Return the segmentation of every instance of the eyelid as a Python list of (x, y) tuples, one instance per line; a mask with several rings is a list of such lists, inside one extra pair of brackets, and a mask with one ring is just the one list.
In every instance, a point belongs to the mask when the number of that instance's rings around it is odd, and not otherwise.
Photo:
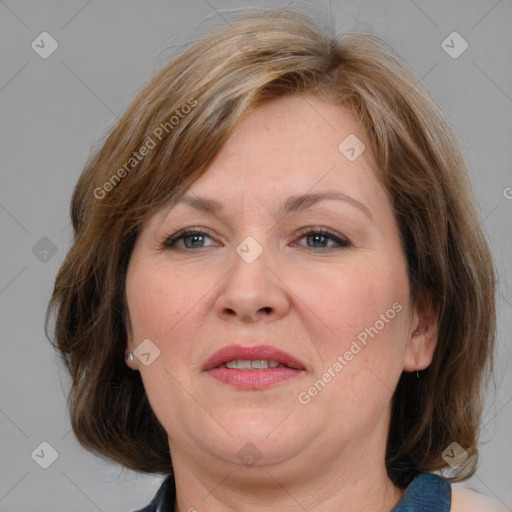
[[(291, 244), (293, 246), (299, 246), (307, 249), (309, 247), (298, 244), (297, 241), (305, 237), (315, 235), (325, 236), (337, 244), (333, 247), (317, 248), (309, 248), (314, 252), (319, 252), (346, 248), (352, 246), (352, 242), (345, 236), (323, 226), (308, 226), (302, 228), (296, 232), (295, 239)], [(160, 247), (163, 249), (175, 248), (175, 250), (189, 252), (194, 250), (189, 248), (176, 248), (175, 244), (186, 238), (195, 234), (203, 235), (215, 241), (215, 237), (210, 234), (210, 230), (206, 228), (196, 226), (184, 228), (172, 234), (166, 234), (164, 240)], [(198, 247), (195, 250), (202, 249), (210, 246)]]
[(177, 242), (187, 236), (197, 234), (206, 235), (213, 240), (214, 238), (210, 232), (207, 228), (199, 227), (188, 227), (180, 230), (172, 234), (169, 233), (164, 235), (163, 248), (172, 247), (176, 241)]
[(323, 236), (326, 236), (338, 243), (340, 248), (345, 247), (352, 246), (352, 243), (349, 238), (330, 229), (320, 226), (311, 226), (309, 227), (301, 228), (298, 232), (299, 238), (309, 235), (315, 234), (319, 234)]

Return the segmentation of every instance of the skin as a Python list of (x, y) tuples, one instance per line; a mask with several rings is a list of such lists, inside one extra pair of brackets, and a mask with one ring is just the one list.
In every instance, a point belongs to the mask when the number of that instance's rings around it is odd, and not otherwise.
[[(384, 464), (392, 394), (403, 371), (423, 370), (430, 364), (436, 343), (435, 318), (410, 304), (405, 258), (389, 197), (372, 169), (369, 142), (349, 111), (311, 96), (279, 98), (258, 108), (243, 120), (204, 175), (192, 184), (188, 194), (218, 200), (225, 210), (214, 215), (181, 203), (157, 212), (144, 227), (137, 240), (127, 272), (126, 293), (133, 330), (126, 351), (133, 351), (147, 337), (160, 349), (160, 355), (147, 367), (137, 359), (126, 364), (141, 374), (152, 407), (168, 434), (177, 488), (177, 511), (291, 510), (328, 511), (390, 510), (404, 494), (389, 481)], [(240, 390), (215, 380), (201, 368), (216, 350), (232, 344), (276, 346), (301, 360), (307, 369), (298, 377), (261, 390)], [(397, 302), (403, 308), (305, 405), (296, 398), (320, 378), (349, 349), (359, 333), (371, 326)], [(277, 214), (279, 208), (291, 195), (338, 190), (363, 204), (369, 215), (348, 201), (323, 200), (302, 211)], [(366, 143), (366, 150), (352, 163), (337, 148), (350, 133)], [(248, 235), (254, 238), (264, 251), (249, 264), (235, 250)], [(207, 236), (179, 241), (168, 249), (164, 245), (169, 236), (189, 227), (200, 228)], [(303, 227), (326, 228), (350, 242), (341, 248), (334, 239), (300, 234)], [(249, 441), (260, 458), (254, 466), (245, 465), (236, 455)]]

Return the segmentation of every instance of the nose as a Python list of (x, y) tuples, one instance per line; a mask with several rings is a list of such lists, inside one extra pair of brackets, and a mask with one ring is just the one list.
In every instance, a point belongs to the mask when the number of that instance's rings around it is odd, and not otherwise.
[(264, 249), (258, 257), (252, 261), (247, 259), (235, 251), (230, 262), (231, 266), (224, 280), (215, 304), (217, 314), (225, 320), (237, 320), (249, 323), (260, 321), (271, 321), (281, 318), (287, 314), (290, 304), (287, 288), (279, 274), (278, 268), (275, 263), (270, 261), (269, 251)]

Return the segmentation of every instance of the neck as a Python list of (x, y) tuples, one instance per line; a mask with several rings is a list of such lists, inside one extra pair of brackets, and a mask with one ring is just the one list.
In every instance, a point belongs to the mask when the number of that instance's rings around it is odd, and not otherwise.
[(201, 460), (202, 464), (194, 463), (198, 458), (171, 446), (175, 478), (177, 497), (175, 512), (233, 512), (242, 510), (246, 512), (277, 511), (346, 512), (366, 511), (375, 512), (390, 511), (403, 496), (403, 491), (395, 486), (388, 477), (384, 463), (385, 445), (379, 437), (372, 440), (363, 438), (356, 444), (323, 458), (314, 453), (293, 457), (278, 464), (260, 464), (250, 467), (223, 462)]

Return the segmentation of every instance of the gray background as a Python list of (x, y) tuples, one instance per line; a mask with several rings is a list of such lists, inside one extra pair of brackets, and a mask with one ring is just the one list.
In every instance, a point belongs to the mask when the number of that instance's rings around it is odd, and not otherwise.
[[(43, 333), (43, 320), (53, 281), (71, 240), (68, 211), (72, 189), (89, 154), (147, 79), (186, 41), (224, 25), (227, 10), (255, 5), (249, 1), (196, 0), (178, 1), (52, 1), (0, 0), (0, 140), (1, 156), (0, 221), (0, 316), (1, 320), (0, 395), (0, 511), (26, 511), (129, 512), (147, 504), (158, 487), (161, 479), (124, 470), (95, 457), (79, 447), (71, 432), (65, 402), (68, 380)], [(488, 396), (482, 434), (481, 461), (477, 474), (465, 484), (498, 498), (512, 511), (512, 341), (512, 291), (506, 277), (512, 275), (512, 142), (512, 0), (448, 1), (393, 0), (382, 2), (350, 0), (315, 3), (307, 8), (303, 3), (276, 1), (264, 5), (295, 8), (314, 16), (331, 16), (340, 31), (357, 30), (370, 31), (387, 39), (423, 80), (455, 126), (469, 164), (483, 222), (495, 256), (499, 274), (499, 335), (497, 351), (496, 391)], [(456, 59), (447, 54), (440, 43), (455, 30), (470, 44), (467, 50)], [(30, 45), (45, 30), (60, 44), (52, 55), (43, 60)], [(42, 469), (30, 455), (45, 440), (58, 452), (58, 457), (48, 469)]]

